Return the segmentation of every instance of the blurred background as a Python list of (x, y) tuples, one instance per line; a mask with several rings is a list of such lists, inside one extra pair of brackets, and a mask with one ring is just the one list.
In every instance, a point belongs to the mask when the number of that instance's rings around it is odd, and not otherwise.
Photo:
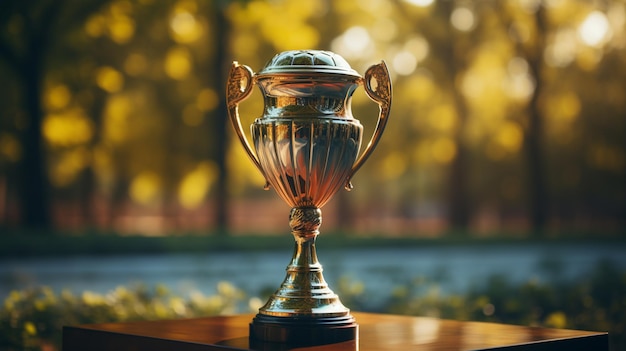
[[(353, 308), (415, 313), (558, 326), (626, 330), (621, 313), (625, 310), (626, 264), (623, 255), (626, 215), (626, 1), (587, 1), (546, 0), (484, 1), (384, 0), (247, 1), (153, 0), (27, 1), (5, 0), (0, 3), (0, 202), (1, 279), (8, 297), (4, 313), (14, 316), (9, 307), (54, 298), (56, 289), (33, 292), (19, 289), (40, 285), (49, 275), (40, 269), (59, 266), (55, 277), (68, 275), (68, 266), (116, 267), (117, 255), (107, 261), (38, 261), (41, 252), (46, 257), (65, 254), (119, 253), (126, 246), (142, 252), (160, 246), (140, 238), (183, 238), (165, 245), (208, 250), (227, 247), (234, 250), (281, 246), (249, 239), (268, 236), (290, 245), (287, 221), (289, 209), (273, 191), (263, 191), (263, 179), (234, 136), (225, 108), (225, 81), (233, 60), (259, 71), (277, 52), (296, 49), (323, 49), (340, 54), (360, 73), (384, 59), (391, 72), (394, 92), (390, 121), (377, 149), (353, 179), (355, 190), (340, 193), (325, 207), (321, 241), (335, 240), (337, 252), (329, 251), (330, 266), (337, 265), (337, 276), (332, 279)], [(503, 265), (510, 272), (522, 266), (506, 257), (528, 257), (518, 282), (488, 280), (504, 298), (513, 291), (525, 291), (532, 302), (531, 315), (498, 315), (492, 285), (473, 295), (455, 279), (446, 292), (463, 295), (465, 310), (446, 293), (427, 300), (411, 272), (386, 286), (403, 286), (378, 305), (364, 299), (369, 271), (350, 276), (350, 266), (342, 266), (342, 247), (387, 243), (384, 238), (403, 239), (400, 246), (415, 244), (425, 251), (407, 251), (407, 258), (422, 255), (445, 262), (463, 256), (458, 267)], [(353, 114), (365, 127), (365, 143), (373, 132), (379, 108), (359, 88), (352, 102)], [(262, 114), (262, 98), (257, 90), (239, 107), (244, 126)], [(24, 312), (24, 323), (5, 324), (6, 329), (28, 334), (33, 331)], [(477, 262), (490, 250), (484, 238), (496, 239), (500, 256)], [(596, 262), (608, 257), (618, 261), (597, 268), (591, 280), (580, 280)], [(101, 295), (74, 295), (76, 304), (97, 305)], [(222, 282), (214, 293), (234, 297), (235, 288)], [(228, 255), (211, 264), (178, 257), (191, 268), (201, 263), (220, 267)], [(539, 289), (530, 279), (539, 267), (546, 273)], [(575, 281), (563, 282), (565, 267), (575, 267)], [(583, 290), (569, 301), (558, 294), (572, 290), (572, 285)], [(268, 275), (280, 274), (290, 255), (280, 252), (281, 264)], [(121, 291), (113, 300), (129, 296), (145, 296), (145, 291)], [(545, 260), (557, 249), (572, 246), (556, 260)], [(152, 282), (144, 274), (121, 279)], [(99, 234), (129, 241), (106, 241)], [(378, 271), (383, 278), (398, 268)], [(431, 305), (414, 304), (416, 295)], [(61, 288), (72, 282), (53, 280)], [(567, 300), (570, 307), (550, 304)], [(354, 251), (355, 261), (367, 253)], [(484, 278), (499, 272), (481, 271)], [(538, 289), (520, 290), (526, 283)], [(149, 296), (169, 296), (161, 290)], [(247, 241), (227, 241), (240, 236)], [(22, 293), (8, 294), (13, 287)]]
[[(273, 224), (289, 210), (273, 193), (262, 191), (263, 180), (234, 138), (224, 107), (225, 78), (234, 59), (258, 72), (273, 55), (284, 50), (311, 48), (330, 50), (344, 56), (359, 73), (385, 59), (393, 77), (394, 91), (391, 120), (379, 147), (355, 178), (355, 191), (340, 195), (325, 211), (325, 230), (339, 225), (354, 231), (429, 235), (455, 229), (481, 233), (506, 230), (537, 234), (569, 231), (622, 232), (626, 211), (626, 84), (626, 4), (622, 1), (430, 1), (424, 0), (372, 1), (94, 1), (39, 1), (4, 1), (1, 8), (0, 66), (2, 81), (0, 100), (0, 223), (4, 228), (25, 227), (72, 231), (88, 228), (125, 233), (157, 234), (221, 230), (274, 232)], [(360, 88), (353, 102), (354, 114), (371, 134), (378, 110)], [(262, 101), (253, 97), (242, 104), (242, 118), (250, 123), (262, 113)]]

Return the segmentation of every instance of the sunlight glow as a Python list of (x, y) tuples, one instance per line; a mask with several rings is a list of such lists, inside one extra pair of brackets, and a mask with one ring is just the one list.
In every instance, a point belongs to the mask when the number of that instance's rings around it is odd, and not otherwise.
[(392, 60), (392, 66), (396, 73), (400, 75), (409, 75), (414, 72), (417, 66), (417, 60), (415, 56), (411, 53), (407, 51), (401, 51), (394, 56)]
[(196, 41), (202, 36), (203, 32), (202, 26), (200, 24), (192, 14), (186, 11), (182, 10), (175, 13), (170, 20), (170, 25), (172, 37), (177, 43), (191, 43)]
[(578, 34), (581, 40), (587, 45), (595, 47), (598, 47), (604, 44), (610, 37), (610, 27), (609, 22), (605, 14), (599, 11), (592, 11), (585, 19), (578, 28)]
[(524, 59), (520, 57), (514, 57), (509, 62), (507, 66), (507, 76), (503, 83), (503, 87), (508, 96), (518, 101), (525, 102), (531, 97), (535, 89), (535, 81), (532, 75), (530, 74), (528, 62)]
[(570, 64), (575, 58), (577, 50), (576, 43), (576, 33), (573, 29), (566, 28), (558, 30), (551, 42), (546, 48), (544, 52), (544, 58), (547, 64), (554, 67), (564, 67)]
[(345, 31), (342, 35), (334, 39), (331, 45), (333, 50), (348, 60), (363, 57), (365, 52), (372, 48), (372, 40), (366, 28), (359, 26), (354, 26)]
[(398, 27), (396, 23), (393, 19), (389, 18), (380, 18), (374, 22), (372, 26), (372, 36), (377, 40), (385, 42), (389, 42), (393, 40), (397, 36), (398, 32)]
[(424, 60), (428, 55), (430, 51), (430, 47), (427, 40), (420, 36), (416, 36), (407, 40), (404, 45), (404, 49), (409, 52), (412, 53), (418, 62)]
[(430, 6), (433, 2), (434, 4), (434, 0), (403, 0), (406, 2), (412, 5), (419, 7), (425, 7)]
[(458, 30), (466, 32), (470, 31), (474, 28), (476, 23), (475, 18), (474, 12), (470, 9), (466, 7), (458, 7), (453, 10), (450, 18), (451, 24)]

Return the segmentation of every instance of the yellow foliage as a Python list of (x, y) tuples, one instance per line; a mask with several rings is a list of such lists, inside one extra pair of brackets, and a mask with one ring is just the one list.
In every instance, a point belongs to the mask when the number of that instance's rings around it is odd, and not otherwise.
[(258, 38), (252, 33), (248, 33), (244, 32), (242, 33), (238, 33), (233, 39), (232, 43), (233, 51), (237, 53), (243, 57), (251, 56), (257, 52), (258, 46)]
[(179, 1), (174, 7), (170, 16), (170, 35), (172, 39), (178, 43), (184, 43), (186, 44), (194, 42), (201, 38), (204, 33), (204, 29), (202, 25), (195, 16), (195, 12), (197, 11), (197, 4), (193, 1)]
[(105, 139), (114, 142), (122, 142), (127, 138), (128, 128), (128, 120), (132, 106), (132, 101), (127, 95), (112, 95), (107, 101), (104, 112), (104, 121), (103, 126)]
[(104, 16), (100, 14), (96, 14), (88, 18), (85, 24), (84, 29), (87, 34), (92, 37), (99, 37), (103, 35), (106, 29), (106, 20)]
[(84, 303), (90, 306), (105, 305), (106, 301), (104, 297), (100, 294), (90, 291), (84, 291), (82, 294), (82, 299)]
[(581, 103), (579, 98), (575, 92), (571, 91), (565, 91), (557, 94), (552, 94), (549, 98), (543, 97), (541, 101), (541, 107), (547, 118), (551, 120), (555, 123), (567, 123), (571, 122), (579, 115), (581, 108)]
[(110, 186), (113, 181), (115, 176), (114, 171), (115, 173), (112, 156), (108, 150), (101, 146), (98, 146), (94, 148), (92, 155), (92, 166), (95, 172), (101, 183), (105, 187)]
[(149, 171), (143, 171), (132, 179), (129, 190), (131, 199), (136, 202), (143, 205), (150, 205), (160, 201), (162, 190), (162, 183), (161, 178), (157, 173)]
[[(308, 19), (321, 11), (319, 2), (313, 1), (284, 0), (275, 2), (251, 1), (245, 7), (233, 6), (230, 12), (230, 17), (234, 23), (257, 32), (259, 31), (265, 39), (272, 43), (277, 51), (282, 51), (296, 49), (313, 48), (317, 47), (320, 40), (318, 30), (306, 23)], [(240, 42), (235, 41), (235, 47), (249, 53), (255, 50), (246, 44), (251, 42), (244, 33)]]
[(46, 90), (44, 94), (45, 98), (45, 103), (47, 109), (54, 110), (62, 109), (68, 106), (72, 98), (72, 94), (66, 85), (62, 84), (58, 84)]
[(182, 114), (182, 118), (185, 125), (193, 127), (201, 125), (204, 121), (206, 115), (201, 111), (199, 110), (196, 104), (189, 104), (183, 109)]
[(61, 187), (69, 185), (75, 180), (77, 175), (91, 162), (91, 155), (86, 147), (77, 147), (79, 148), (72, 149), (61, 154), (59, 158), (53, 165), (51, 169), (50, 179), (52, 184), (57, 187)]
[(432, 157), (436, 162), (444, 164), (450, 162), (456, 156), (457, 148), (455, 142), (451, 139), (447, 137), (440, 137), (432, 141), (430, 149)]
[(453, 130), (456, 126), (457, 122), (457, 116), (455, 108), (450, 104), (439, 104), (431, 110), (428, 116), (429, 124), (435, 129), (442, 132), (449, 132)]
[(565, 328), (567, 325), (567, 317), (564, 312), (561, 311), (557, 311), (552, 313), (546, 317), (545, 324), (547, 327), (556, 328)]
[(245, 187), (251, 184), (260, 188), (265, 184), (265, 179), (261, 173), (251, 161), (245, 151), (238, 138), (231, 138), (231, 145), (229, 145), (227, 158), (229, 170), (231, 176), (230, 181), (231, 188), (228, 190), (235, 195), (240, 195), (245, 191)]
[(504, 122), (500, 127), (496, 135), (496, 139), (500, 146), (502, 146), (507, 152), (514, 153), (520, 150), (523, 142), (523, 132), (521, 128), (518, 124), (511, 122)]
[(96, 82), (98, 86), (109, 93), (113, 93), (121, 90), (124, 84), (124, 77), (120, 72), (113, 68), (109, 66), (103, 66), (96, 71)]
[(29, 321), (24, 323), (24, 331), (29, 335), (35, 335), (37, 334), (37, 330), (36, 325), (32, 322)]
[(262, 31), (264, 35), (273, 45), (277, 51), (281, 51), (317, 47), (320, 38), (317, 29), (307, 24), (290, 20), (284, 21), (277, 21), (273, 18), (271, 19), (266, 19), (262, 24)]
[(438, 93), (437, 87), (432, 78), (426, 74), (414, 74), (408, 78), (405, 84), (405, 88), (394, 94), (398, 94), (409, 95), (403, 98), (410, 101), (414, 101), (421, 104), (428, 103), (433, 100), (434, 96)]
[(132, 5), (130, 1), (126, 0), (115, 0), (117, 1), (113, 1), (110, 5), (110, 9), (109, 9), (112, 16), (116, 17), (130, 15), (132, 11)]
[(390, 181), (394, 180), (403, 175), (407, 168), (408, 164), (405, 153), (401, 152), (393, 152), (386, 155), (383, 159), (382, 164), (380, 168), (380, 173), (383, 180)]
[(172, 79), (181, 80), (187, 77), (192, 69), (191, 55), (189, 51), (186, 47), (181, 46), (177, 46), (172, 48), (167, 52), (164, 64), (164, 69), (166, 74)]
[(424, 139), (419, 141), (417, 145), (413, 150), (412, 159), (416, 164), (421, 165), (425, 165), (431, 162), (430, 141)]
[(196, 101), (196, 105), (198, 110), (206, 112), (214, 110), (218, 105), (219, 101), (217, 92), (214, 89), (206, 88), (200, 91), (197, 96)]
[(197, 167), (185, 175), (181, 181), (178, 188), (178, 199), (182, 206), (189, 209), (196, 208), (201, 205), (206, 195), (216, 180), (218, 175), (218, 168), (213, 162), (205, 161), (200, 163)]
[(124, 44), (130, 41), (134, 35), (135, 29), (135, 24), (132, 18), (125, 16), (117, 16), (107, 20), (109, 35), (113, 41), (119, 44)]
[(44, 118), (42, 129), (44, 136), (49, 143), (54, 146), (69, 146), (81, 144), (88, 142), (93, 137), (93, 122), (85, 115), (83, 109), (75, 108), (61, 113), (49, 114)]

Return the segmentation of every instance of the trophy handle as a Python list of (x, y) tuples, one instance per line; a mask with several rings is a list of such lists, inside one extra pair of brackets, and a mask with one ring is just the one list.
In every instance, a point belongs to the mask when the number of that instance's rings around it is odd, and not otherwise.
[(364, 163), (370, 155), (378, 143), (387, 123), (391, 107), (392, 93), (391, 82), (388, 69), (384, 61), (380, 63), (372, 66), (367, 69), (364, 76), (364, 87), (368, 96), (379, 105), (379, 116), (377, 124), (372, 137), (366, 148), (353, 166), (351, 173), (348, 175), (345, 186), (346, 190), (350, 190), (354, 187), (351, 183), (351, 179)]
[(248, 66), (239, 64), (237, 61), (234, 61), (230, 70), (226, 90), (226, 99), (228, 110), (228, 115), (237, 135), (248, 155), (255, 165), (266, 179), (265, 189), (269, 189), (269, 183), (266, 176), (256, 155), (252, 149), (244, 133), (241, 123), (238, 109), (239, 103), (247, 98), (251, 94), (253, 85), (253, 71)]

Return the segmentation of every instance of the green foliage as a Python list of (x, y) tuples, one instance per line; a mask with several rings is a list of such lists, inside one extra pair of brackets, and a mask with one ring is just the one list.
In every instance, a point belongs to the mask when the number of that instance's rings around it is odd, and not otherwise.
[[(464, 295), (442, 293), (435, 281), (421, 277), (393, 288), (382, 304), (374, 305), (367, 299), (368, 293), (363, 283), (346, 277), (338, 282), (336, 289), (343, 302), (353, 310), (427, 316), (449, 319), (482, 321), (556, 328), (608, 331), (612, 349), (626, 349), (626, 323), (622, 315), (626, 309), (626, 273), (609, 262), (601, 262), (585, 280), (565, 280), (554, 275), (547, 284), (534, 280), (518, 284), (501, 275), (490, 276), (482, 285), (477, 285)], [(130, 288), (120, 287), (106, 294), (85, 291), (79, 296), (63, 290), (59, 295), (45, 287), (32, 290), (12, 292), (0, 310), (0, 350), (40, 350), (54, 348), (60, 349), (62, 326), (92, 323), (183, 318), (247, 312), (262, 301), (257, 296), (246, 300), (245, 294), (230, 283), (222, 282), (217, 286), (217, 294), (209, 296), (194, 292), (185, 297), (176, 295), (163, 286), (151, 288), (140, 286)], [(551, 264), (543, 268), (547, 270), (555, 267)]]

